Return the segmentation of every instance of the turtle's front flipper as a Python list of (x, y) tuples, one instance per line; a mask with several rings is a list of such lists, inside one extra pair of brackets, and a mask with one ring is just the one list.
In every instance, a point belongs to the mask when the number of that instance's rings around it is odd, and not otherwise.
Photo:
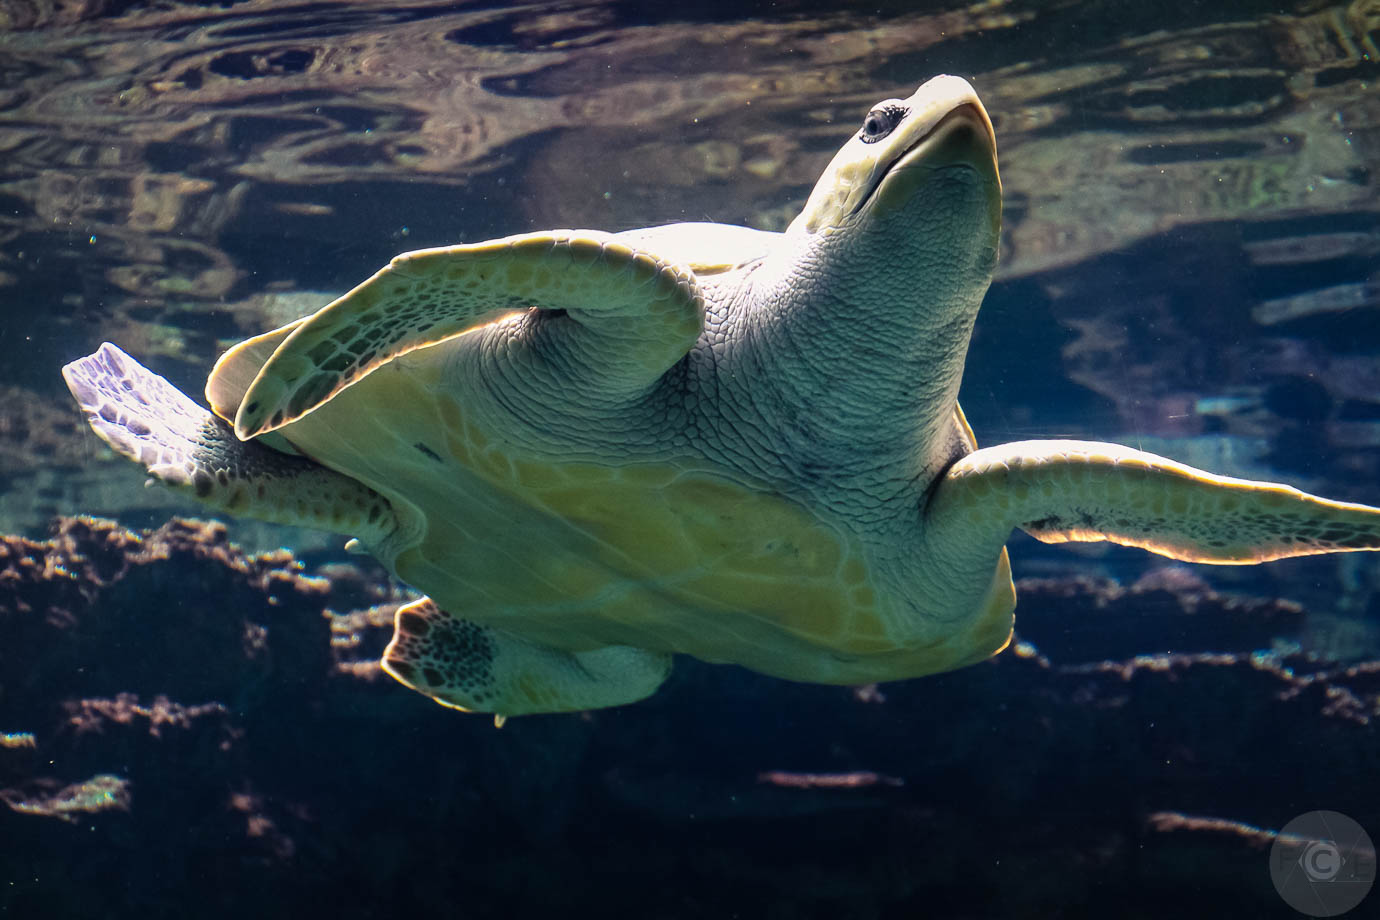
[(240, 402), (234, 430), (244, 439), (284, 426), (329, 400), (346, 387), (399, 355), (529, 308), (566, 312), (549, 318), (572, 325), (559, 340), (568, 347), (558, 358), (561, 379), (568, 384), (572, 361), (587, 367), (609, 386), (633, 389), (650, 384), (688, 351), (703, 329), (704, 305), (691, 269), (629, 246), (597, 231), (557, 231), (519, 235), (482, 243), (423, 250), (402, 254), (371, 278), (309, 318), (288, 336), (263, 366)]
[(394, 636), (384, 653), (382, 667), (397, 680), (447, 706), (504, 717), (523, 714), (576, 711), (620, 705), (640, 700), (656, 691), (671, 671), (671, 655), (623, 646), (609, 646), (588, 651), (570, 652), (539, 645), (449, 614), (425, 598), (397, 610)]
[(1380, 549), (1380, 509), (1315, 497), (1288, 486), (1213, 475), (1159, 456), (1121, 446), (1095, 442), (1052, 440), (1008, 443), (977, 451), (957, 461), (941, 482), (926, 513), (938, 539), (999, 545), (1016, 526), (1045, 542), (1110, 540), (1185, 561), (1221, 564), (1251, 564), (1289, 556)]
[(276, 523), (287, 523), (356, 535), (371, 547), (395, 528), (394, 512), (385, 498), (362, 484), (303, 457), (290, 456), (258, 443), (238, 441), (229, 425), (108, 342), (95, 353), (65, 366), (62, 372), (70, 390), (96, 433), (120, 454), (144, 466), (153, 477), (218, 509)]

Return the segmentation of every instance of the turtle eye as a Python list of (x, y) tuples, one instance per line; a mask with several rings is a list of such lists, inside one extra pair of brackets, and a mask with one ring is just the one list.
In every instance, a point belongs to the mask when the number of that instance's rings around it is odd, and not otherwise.
[(882, 105), (870, 111), (864, 120), (859, 139), (865, 143), (874, 143), (888, 136), (906, 115), (908, 111), (904, 106), (898, 104)]

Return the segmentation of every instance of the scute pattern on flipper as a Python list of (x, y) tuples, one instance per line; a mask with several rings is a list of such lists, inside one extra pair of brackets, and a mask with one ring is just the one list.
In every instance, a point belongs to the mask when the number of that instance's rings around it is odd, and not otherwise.
[(427, 597), (399, 608), (395, 618), (395, 634), (383, 657), (383, 668), (405, 684), (445, 704), (468, 710), (493, 702), (495, 646), (493, 630), (447, 614)]
[(540, 712), (576, 711), (633, 702), (654, 692), (670, 673), (671, 654), (613, 645), (578, 651), (544, 645), (447, 612), (427, 597), (400, 608), (395, 616), (395, 633), (383, 656), (383, 669), (403, 683), (444, 705), (468, 711), (491, 712), (503, 717)]
[[(1380, 521), (1360, 517), (1349, 519), (1347, 509), (1330, 502), (1320, 508), (1307, 500), (1313, 497), (1284, 486), (1278, 493), (1265, 486), (1247, 502), (1234, 493), (1216, 494), (1185, 503), (1183, 513), (1163, 512), (1157, 507), (1117, 509), (1113, 512), (1074, 503), (1068, 510), (1021, 525), (1033, 537), (1051, 543), (1108, 538), (1191, 561), (1216, 562), (1219, 556), (1255, 563), (1288, 556), (1380, 549)], [(1127, 485), (1134, 486), (1143, 475), (1132, 472)]]
[(95, 432), (118, 453), (145, 467), (151, 476), (175, 488), (185, 489), (212, 507), (273, 521), (354, 533), (371, 545), (391, 532), (396, 522), (388, 500), (360, 483), (302, 457), (284, 454), (256, 442), (240, 442), (227, 424), (116, 347), (106, 342), (97, 352), (63, 367), (63, 377)]
[(633, 325), (639, 345), (625, 356), (651, 380), (690, 347), (702, 327), (704, 306), (691, 270), (611, 240), (610, 235), (593, 231), (558, 231), (509, 237), (491, 242), (417, 251), (401, 255), (367, 281), (312, 316), (288, 337), (261, 369), (239, 407), (234, 426), (242, 439), (273, 430), (305, 415), (366, 374), (397, 357), (529, 308), (562, 309), (580, 323), (618, 316), (651, 320)]
[(958, 501), (970, 506), (970, 521), (989, 516), (1003, 537), (1013, 523), (1046, 543), (1109, 540), (1186, 561), (1214, 564), (1247, 564), (1300, 555), (1380, 549), (1380, 509), (1316, 497), (1286, 485), (1251, 481), (1208, 473), (1162, 457), (1118, 445), (1075, 441), (1031, 441), (1000, 445), (970, 454), (952, 467), (945, 483), (945, 503)]
[(306, 316), (271, 331), (254, 336), (230, 348), (219, 357), (207, 379), (205, 397), (213, 413), (232, 424), (236, 413), (245, 393), (263, 366), (285, 339), (306, 321)]

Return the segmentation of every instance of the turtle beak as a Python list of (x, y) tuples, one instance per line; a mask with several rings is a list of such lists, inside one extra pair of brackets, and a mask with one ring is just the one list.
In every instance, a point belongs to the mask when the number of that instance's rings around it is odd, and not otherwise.
[[(980, 173), (989, 174), (999, 183), (997, 167), (995, 134), (989, 117), (982, 104), (975, 99), (959, 105), (945, 115), (921, 144), (930, 147), (926, 156), (927, 164), (934, 167), (946, 165), (968, 165)], [(910, 157), (909, 152), (898, 166)]]
[[(929, 94), (927, 109), (918, 111), (914, 116), (929, 120), (928, 129), (922, 128), (917, 139), (895, 158), (889, 168), (876, 179), (871, 205), (878, 214), (905, 206), (922, 170), (929, 174), (948, 169), (969, 169), (986, 192), (988, 214), (995, 233), (1000, 226), (1001, 184), (998, 170), (995, 135), (991, 121), (983, 105), (967, 82), (955, 77), (939, 77), (935, 81), (946, 81), (941, 88), (949, 92)], [(921, 96), (930, 84), (926, 84), (916, 95)]]
[(906, 100), (889, 100), (891, 108), (906, 110), (905, 118), (891, 133), (873, 142), (857, 135), (842, 148), (822, 174), (800, 215), (791, 223), (791, 231), (811, 233), (836, 228), (866, 211), (878, 216), (905, 207), (910, 195), (939, 169), (968, 168), (987, 193), (990, 212), (999, 220), (1001, 188), (998, 177), (993, 126), (972, 85), (960, 77), (943, 75), (928, 81)]
[(997, 160), (995, 133), (989, 116), (974, 92), (964, 83), (967, 92), (955, 95), (950, 108), (935, 121), (933, 126), (900, 156), (888, 172), (920, 166), (935, 169), (950, 167), (969, 167), (992, 184), (999, 196), (1001, 191)]

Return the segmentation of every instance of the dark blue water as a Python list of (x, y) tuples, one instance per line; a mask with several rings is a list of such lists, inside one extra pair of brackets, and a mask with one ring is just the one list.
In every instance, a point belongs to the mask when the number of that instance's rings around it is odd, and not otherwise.
[[(0, 916), (526, 916), (562, 911), (653, 917), (867, 917), (1296, 916), (1271, 885), (1268, 835), (1302, 812), (1335, 809), (1380, 834), (1373, 778), (1380, 765), (1380, 572), (1370, 553), (1288, 560), (1257, 567), (1189, 567), (1108, 543), (1058, 547), (1012, 537), (1020, 649), (961, 672), (860, 691), (799, 685), (687, 660), (657, 697), (622, 710), (516, 719), (497, 732), (486, 718), (447, 711), (372, 671), (403, 589), (327, 535), (235, 521), (218, 533), (148, 540), (54, 520), (92, 514), (138, 531), (199, 510), (102, 447), (74, 409), (56, 370), (109, 339), (193, 395), (225, 347), (316, 309), (405, 250), (554, 227), (633, 228), (689, 219), (784, 229), (830, 157), (874, 103), (947, 71), (972, 80), (996, 125), (1005, 203), (1001, 264), (974, 333), (961, 398), (981, 444), (1050, 436), (1118, 441), (1223, 473), (1287, 483), (1340, 500), (1380, 503), (1380, 105), (1376, 14), (1363, 5), (865, 4), (46, 3), (0, 4), (0, 532), (11, 534), (0, 567), (0, 849)], [(287, 558), (248, 560), (225, 544), (287, 549), (321, 582), (295, 583)]]

